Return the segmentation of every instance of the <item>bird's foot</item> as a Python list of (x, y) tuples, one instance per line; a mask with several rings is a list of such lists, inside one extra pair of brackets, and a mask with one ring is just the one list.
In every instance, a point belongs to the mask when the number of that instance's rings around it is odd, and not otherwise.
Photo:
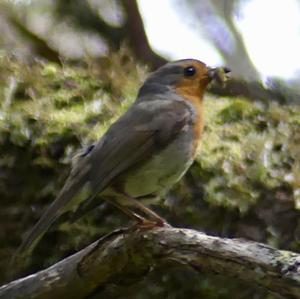
[(164, 219), (157, 219), (156, 221), (154, 220), (142, 219), (142, 220), (137, 222), (134, 226), (137, 228), (142, 229), (150, 229), (158, 227), (171, 227), (171, 225), (167, 223)]

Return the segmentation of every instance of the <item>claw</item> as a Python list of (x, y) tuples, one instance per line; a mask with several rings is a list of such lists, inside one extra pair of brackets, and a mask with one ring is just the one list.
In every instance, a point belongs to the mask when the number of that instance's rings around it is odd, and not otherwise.
[(155, 221), (153, 221), (145, 219), (142, 220), (137, 222), (134, 226), (135, 227), (141, 229), (151, 229), (157, 227), (170, 227), (172, 226), (163, 220)]

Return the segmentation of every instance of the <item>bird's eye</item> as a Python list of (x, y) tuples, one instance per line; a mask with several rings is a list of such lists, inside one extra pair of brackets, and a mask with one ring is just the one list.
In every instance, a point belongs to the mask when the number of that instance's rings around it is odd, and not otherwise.
[(196, 72), (196, 68), (192, 66), (188, 66), (190, 67), (186, 67), (184, 70), (184, 74), (186, 77), (190, 77), (194, 75)]

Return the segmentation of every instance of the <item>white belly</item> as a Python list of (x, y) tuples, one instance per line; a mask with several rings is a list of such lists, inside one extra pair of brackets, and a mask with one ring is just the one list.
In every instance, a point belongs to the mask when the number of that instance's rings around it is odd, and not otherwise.
[(170, 187), (180, 180), (180, 179), (191, 165), (193, 161), (194, 157), (193, 131), (190, 129), (187, 131), (182, 131), (175, 141), (166, 147), (159, 155), (153, 156), (151, 160), (132, 172), (127, 176), (123, 186), (125, 192), (134, 197), (144, 196), (153, 193), (157, 194)]

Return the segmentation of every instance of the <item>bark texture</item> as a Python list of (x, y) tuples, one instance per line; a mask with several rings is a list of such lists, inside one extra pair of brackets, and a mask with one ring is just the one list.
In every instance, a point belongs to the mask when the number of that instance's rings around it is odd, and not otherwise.
[(12, 282), (0, 288), (0, 299), (27, 298), (37, 299), (58, 298), (86, 298), (108, 284), (114, 282), (131, 283), (140, 279), (158, 264), (168, 261), (187, 265), (200, 272), (211, 272), (246, 281), (251, 285), (256, 284), (286, 298), (300, 298), (300, 255), (292, 252), (278, 250), (263, 244), (239, 239), (226, 239), (210, 236), (193, 230), (172, 228), (159, 228), (150, 230), (132, 230), (127, 229), (116, 231), (83, 249), (79, 252), (61, 261), (47, 269)]

